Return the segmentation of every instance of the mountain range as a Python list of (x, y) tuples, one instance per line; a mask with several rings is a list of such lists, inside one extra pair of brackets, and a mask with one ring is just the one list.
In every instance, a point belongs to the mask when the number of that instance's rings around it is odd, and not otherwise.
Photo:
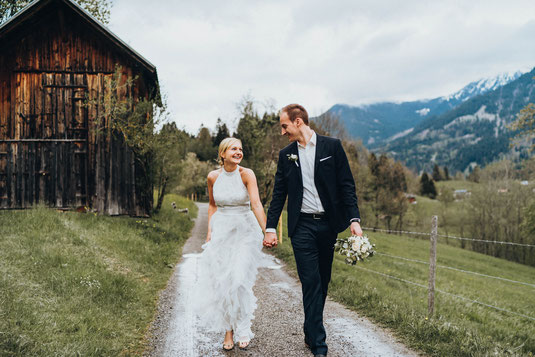
[(484, 165), (511, 151), (510, 144), (511, 133), (506, 126), (515, 119), (517, 113), (527, 104), (535, 101), (535, 91), (534, 70), (528, 73), (518, 72), (480, 80), (471, 83), (451, 95), (432, 99), (398, 103), (388, 102), (357, 106), (338, 104), (329, 109), (327, 113), (337, 115), (352, 137), (361, 139), (366, 147), (375, 152), (385, 152), (417, 171), (430, 170), (435, 163), (447, 167), (452, 171), (467, 171), (475, 165)]

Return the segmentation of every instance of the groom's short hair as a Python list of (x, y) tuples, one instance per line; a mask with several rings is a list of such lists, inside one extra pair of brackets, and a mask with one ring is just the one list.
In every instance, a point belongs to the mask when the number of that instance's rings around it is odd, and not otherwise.
[(308, 114), (305, 108), (302, 106), (298, 104), (289, 104), (281, 109), (281, 113), (283, 113), (284, 112), (288, 114), (289, 119), (293, 124), (298, 117), (301, 118), (306, 125), (309, 125)]

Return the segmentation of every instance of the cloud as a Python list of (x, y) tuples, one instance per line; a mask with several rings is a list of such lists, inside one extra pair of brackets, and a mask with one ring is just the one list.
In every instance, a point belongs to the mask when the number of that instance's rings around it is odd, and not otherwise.
[(328, 3), (322, 0), (256, 1), (243, 0), (213, 1), (163, 1), (115, 0), (110, 27), (120, 37), (157, 66), (159, 77), (178, 125), (195, 133), (201, 123), (212, 128), (218, 117), (230, 123), (237, 117), (236, 104), (247, 93), (260, 100), (271, 99), (281, 106), (291, 102), (301, 102), (315, 116), (336, 103), (357, 104), (388, 100), (408, 100), (446, 95), (479, 78), (517, 69), (528, 70), (535, 65), (532, 61), (535, 50), (531, 43), (535, 33), (535, 2), (522, 0), (505, 2), (497, 0), (462, 2), (458, 1), (424, 2), (417, 0), (396, 1), (340, 0)]

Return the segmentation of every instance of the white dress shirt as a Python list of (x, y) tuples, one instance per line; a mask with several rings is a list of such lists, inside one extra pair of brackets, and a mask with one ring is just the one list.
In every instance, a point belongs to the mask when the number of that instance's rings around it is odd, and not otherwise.
[(323, 213), (324, 209), (321, 203), (319, 195), (315, 185), (314, 178), (315, 161), (317, 136), (314, 131), (312, 136), (308, 143), (304, 146), (297, 142), (299, 157), (299, 163), (301, 168), (303, 184), (303, 196), (301, 212), (306, 213)]
[[(299, 157), (298, 164), (301, 169), (303, 181), (303, 197), (301, 209), (301, 212), (308, 213), (324, 213), (324, 209), (322, 205), (315, 185), (314, 178), (315, 160), (317, 136), (314, 131), (313, 134), (309, 142), (304, 146), (297, 141)], [(273, 228), (267, 228), (265, 233), (275, 233), (277, 229)]]

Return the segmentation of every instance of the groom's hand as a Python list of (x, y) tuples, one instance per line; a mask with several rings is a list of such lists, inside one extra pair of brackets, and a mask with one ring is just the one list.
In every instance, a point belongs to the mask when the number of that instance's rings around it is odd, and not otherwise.
[(357, 222), (352, 222), (350, 226), (350, 228), (352, 235), (360, 236), (364, 235), (363, 234), (360, 224)]
[(265, 247), (270, 248), (277, 246), (277, 238), (276, 233), (270, 232), (266, 232), (264, 237), (263, 244)]

